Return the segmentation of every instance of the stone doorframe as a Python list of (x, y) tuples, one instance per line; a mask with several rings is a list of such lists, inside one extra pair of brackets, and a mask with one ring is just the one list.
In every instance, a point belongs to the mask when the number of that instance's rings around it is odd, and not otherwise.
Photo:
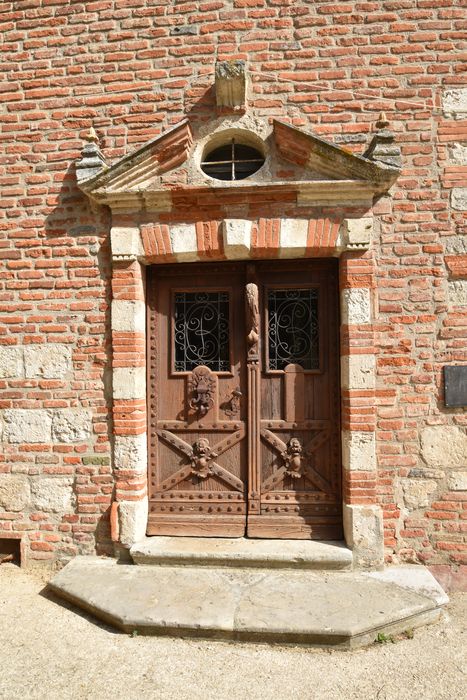
[(343, 521), (346, 544), (353, 551), (355, 567), (381, 567), (383, 563), (383, 521), (376, 491), (377, 479), (375, 441), (376, 413), (376, 366), (373, 333), (372, 292), (374, 285), (373, 257), (370, 249), (373, 230), (373, 218), (367, 212), (358, 218), (339, 219), (317, 213), (316, 218), (234, 219), (167, 224), (149, 222), (136, 225), (130, 215), (114, 211), (111, 233), (112, 277), (112, 309), (113, 391), (115, 499), (111, 511), (112, 537), (118, 549), (127, 549), (145, 536), (148, 512), (147, 471), (148, 467), (146, 402), (147, 398), (145, 268), (149, 263), (275, 259), (296, 259), (330, 256), (339, 257), (341, 325), (341, 390), (343, 497)]

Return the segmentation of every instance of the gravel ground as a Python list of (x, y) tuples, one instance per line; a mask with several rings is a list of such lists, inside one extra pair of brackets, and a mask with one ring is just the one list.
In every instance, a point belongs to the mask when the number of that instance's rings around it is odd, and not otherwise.
[(352, 652), (151, 637), (133, 637), (117, 632), (44, 593), (45, 580), (37, 575), (28, 574), (8, 563), (0, 567), (0, 698), (10, 700), (15, 698), (92, 700), (145, 698), (223, 700), (232, 697), (236, 700), (269, 699), (332, 700), (336, 699), (415, 700), (467, 698), (465, 623), (467, 616), (467, 594), (455, 594), (449, 606), (450, 620), (416, 631), (413, 638), (378, 645)]

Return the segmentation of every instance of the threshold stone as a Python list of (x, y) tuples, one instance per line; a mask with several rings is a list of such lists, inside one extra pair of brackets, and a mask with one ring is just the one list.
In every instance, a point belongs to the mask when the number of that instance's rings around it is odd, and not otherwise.
[(173, 537), (168, 536), (146, 537), (132, 547), (130, 553), (134, 562), (139, 565), (182, 565), (244, 567), (255, 567), (332, 570), (343, 569), (350, 569), (352, 565), (352, 552), (341, 542), (322, 542), (306, 540), (276, 540), (237, 538)]
[(447, 598), (428, 570), (421, 567), (396, 567), (388, 577), (353, 571), (318, 571), (269, 568), (236, 568), (201, 566), (166, 566), (119, 564), (116, 560), (94, 557), (75, 557), (48, 585), (53, 592), (127, 633), (227, 639), (234, 640), (300, 644), (354, 648), (375, 642), (379, 634), (397, 634), (440, 619)]

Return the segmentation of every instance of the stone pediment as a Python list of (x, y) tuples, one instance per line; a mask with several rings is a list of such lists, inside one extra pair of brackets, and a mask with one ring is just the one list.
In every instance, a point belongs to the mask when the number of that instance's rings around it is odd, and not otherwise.
[[(237, 205), (241, 202), (256, 203), (271, 201), (295, 201), (298, 206), (324, 206), (334, 204), (364, 206), (371, 206), (375, 197), (387, 192), (400, 173), (399, 150), (392, 145), (393, 135), (386, 130), (383, 135), (376, 134), (368, 150), (368, 157), (355, 154), (322, 138), (275, 119), (264, 140), (265, 163), (258, 172), (243, 180), (233, 181), (218, 180), (206, 175), (200, 168), (201, 152), (187, 118), (173, 127), (111, 165), (107, 165), (97, 146), (95, 134), (91, 134), (83, 151), (83, 158), (77, 162), (77, 178), (80, 188), (94, 200), (120, 211), (166, 211), (173, 208), (174, 199), (182, 201), (185, 209), (191, 202), (197, 207), (212, 206), (213, 202), (224, 206)], [(216, 135), (249, 135), (247, 129), (229, 128), (216, 132)]]

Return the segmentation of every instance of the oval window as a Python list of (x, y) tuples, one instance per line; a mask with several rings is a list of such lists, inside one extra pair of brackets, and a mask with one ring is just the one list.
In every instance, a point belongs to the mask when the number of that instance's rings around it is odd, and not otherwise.
[(228, 143), (215, 148), (206, 154), (201, 164), (201, 168), (204, 173), (215, 179), (232, 181), (244, 179), (258, 171), (264, 163), (265, 159), (262, 153), (257, 149), (251, 146), (235, 142), (234, 138)]

